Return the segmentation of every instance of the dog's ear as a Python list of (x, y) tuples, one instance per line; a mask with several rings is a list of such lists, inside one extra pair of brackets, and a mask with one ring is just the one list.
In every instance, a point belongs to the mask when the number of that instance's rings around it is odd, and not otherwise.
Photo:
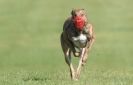
[(84, 14), (86, 14), (85, 9), (81, 9)]
[(80, 11), (81, 10), (85, 13), (85, 9), (73, 9), (72, 8), (71, 15), (74, 16), (76, 15), (76, 11)]
[(73, 16), (77, 15), (75, 13), (76, 9), (72, 9), (71, 14)]
[(86, 10), (82, 8), (81, 10), (85, 11)]

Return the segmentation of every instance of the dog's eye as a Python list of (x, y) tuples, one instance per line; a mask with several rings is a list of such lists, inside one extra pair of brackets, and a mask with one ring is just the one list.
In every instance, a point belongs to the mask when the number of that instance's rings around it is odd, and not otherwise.
[(84, 14), (81, 14), (81, 16), (84, 16)]

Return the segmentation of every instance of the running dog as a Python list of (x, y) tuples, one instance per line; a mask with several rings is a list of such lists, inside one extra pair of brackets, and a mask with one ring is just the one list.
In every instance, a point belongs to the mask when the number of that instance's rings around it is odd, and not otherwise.
[[(87, 16), (84, 9), (73, 9), (71, 12), (71, 16), (66, 19), (63, 26), (63, 33), (62, 31), (60, 39), (62, 48), (65, 58), (65, 60), (68, 65), (70, 69), (70, 74), (72, 79), (74, 80), (78, 80), (79, 78), (80, 73), (81, 69), (81, 68), (86, 62), (88, 56), (88, 52), (89, 52), (94, 42), (94, 34), (92, 24), (89, 23), (87, 17)], [(72, 52), (75, 57), (79, 57), (80, 59), (79, 58), (79, 63), (77, 69), (74, 69), (74, 68), (71, 61), (71, 56)]]

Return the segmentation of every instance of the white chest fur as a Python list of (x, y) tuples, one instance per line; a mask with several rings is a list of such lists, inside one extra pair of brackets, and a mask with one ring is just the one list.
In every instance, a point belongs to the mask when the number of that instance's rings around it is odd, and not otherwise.
[(85, 34), (80, 34), (79, 36), (75, 37), (72, 38), (74, 43), (77, 47), (85, 47), (87, 40), (87, 38)]

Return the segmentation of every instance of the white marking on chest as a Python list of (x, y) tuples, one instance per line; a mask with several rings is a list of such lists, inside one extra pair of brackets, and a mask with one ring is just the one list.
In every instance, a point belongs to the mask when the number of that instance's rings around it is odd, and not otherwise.
[(81, 47), (85, 45), (87, 41), (87, 38), (85, 34), (80, 34), (80, 35), (76, 37), (72, 37), (73, 41), (76, 46)]

